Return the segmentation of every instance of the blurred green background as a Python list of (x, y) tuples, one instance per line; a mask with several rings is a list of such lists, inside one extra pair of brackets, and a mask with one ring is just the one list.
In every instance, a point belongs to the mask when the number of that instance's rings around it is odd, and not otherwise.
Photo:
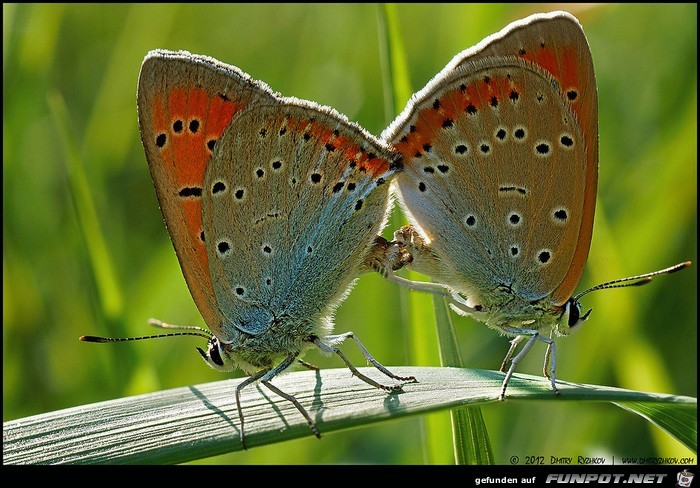
[[(189, 295), (160, 214), (139, 137), (135, 101), (137, 75), (144, 55), (153, 48), (184, 49), (234, 64), (283, 94), (329, 104), (377, 135), (404, 106), (387, 106), (380, 53), (386, 46), (378, 28), (381, 8), (373, 4), (285, 5), (25, 5), (3, 4), (3, 421), (107, 399), (223, 379), (198, 358), (195, 337), (110, 345), (84, 344), (76, 339), (83, 334), (140, 335), (153, 332), (145, 322), (152, 316), (172, 323), (204, 325)], [(697, 5), (529, 4), (506, 5), (402, 4), (395, 6), (413, 91), (418, 90), (458, 52), (531, 13), (565, 8), (581, 20), (591, 45), (598, 83), (600, 111), (600, 178), (595, 227), (589, 262), (579, 289), (610, 279), (651, 271), (685, 260), (694, 260), (694, 267), (641, 288), (593, 293), (583, 303), (595, 310), (583, 330), (558, 342), (558, 376), (561, 380), (691, 396), (697, 395), (697, 50)], [(694, 456), (647, 421), (607, 404), (508, 401), (483, 407), (497, 463), (507, 463), (511, 455)], [(432, 414), (429, 434), (424, 418), (417, 417), (278, 444), (205, 460), (210, 463), (452, 463), (448, 412)], [(398, 289), (375, 274), (363, 276), (337, 313), (336, 332), (354, 331), (373, 354), (386, 365), (439, 365), (430, 298), (410, 295), (426, 326), (420, 335), (406, 332)], [(498, 369), (508, 341), (472, 319), (455, 318), (464, 363), (468, 368)], [(519, 368), (520, 372), (540, 374), (544, 348), (538, 344)], [(68, 158), (60, 135), (65, 130), (75, 138), (78, 164)], [(341, 367), (340, 361), (312, 351), (304, 358), (323, 367)], [(49, 106), (64, 99), (69, 120), (53, 117)], [(344, 349), (355, 364), (365, 365), (359, 352), (349, 343)]]

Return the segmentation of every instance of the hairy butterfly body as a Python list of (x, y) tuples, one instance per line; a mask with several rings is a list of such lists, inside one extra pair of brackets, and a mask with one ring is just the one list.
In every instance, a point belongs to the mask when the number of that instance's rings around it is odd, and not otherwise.
[[(412, 224), (396, 231), (394, 244), (412, 256), (409, 267), (432, 278), (435, 283), (410, 282), (381, 269), (390, 278), (412, 288), (446, 295), (453, 308), (515, 338), (502, 364), (502, 372), (522, 339), (530, 339), (509, 366), (499, 397), (503, 400), (508, 382), (517, 364), (538, 339), (548, 344), (544, 370), (556, 392), (555, 376), (556, 354), (554, 340), (541, 334), (565, 335), (571, 333), (587, 319), (577, 300), (583, 294), (572, 296), (582, 274), (590, 247), (596, 198), (598, 169), (597, 93), (591, 53), (580, 23), (567, 12), (534, 15), (511, 25), (457, 56), (422, 90), (414, 95), (402, 113), (381, 135), (404, 155), (404, 171), (393, 181), (402, 207)], [(626, 281), (647, 282), (653, 274), (676, 271), (688, 263), (664, 270), (602, 285), (594, 289), (610, 287)], [(388, 259), (385, 268), (400, 268)]]
[[(146, 55), (139, 78), (138, 109), (142, 140), (163, 215), (189, 289), (211, 333), (203, 329), (184, 333), (209, 337), (208, 351), (199, 350), (205, 361), (217, 370), (228, 371), (238, 368), (252, 375), (238, 386), (236, 393), (241, 424), (241, 439), (244, 443), (243, 416), (240, 404), (240, 389), (257, 380), (295, 405), (306, 418), (313, 433), (319, 435), (314, 421), (296, 399), (275, 387), (270, 380), (293, 364), (311, 345), (339, 355), (357, 377), (376, 387), (389, 391), (400, 390), (400, 385), (384, 386), (358, 372), (335, 346), (351, 336), (371, 363), (390, 378), (403, 381), (415, 380), (396, 376), (375, 360), (351, 333), (331, 336), (333, 312), (360, 274), (368, 269), (365, 264), (376, 236), (385, 226), (390, 203), (388, 182), (401, 167), (400, 155), (334, 110), (308, 101), (282, 97), (236, 68), (204, 56), (159, 50)], [(87, 337), (82, 340), (106, 342), (114, 339)], [(153, 320), (152, 324), (167, 328), (181, 328)]]

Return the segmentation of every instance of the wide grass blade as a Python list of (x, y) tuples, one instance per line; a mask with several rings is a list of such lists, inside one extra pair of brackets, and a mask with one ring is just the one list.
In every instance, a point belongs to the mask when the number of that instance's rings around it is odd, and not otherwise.
[[(6, 422), (3, 426), (3, 463), (8, 464), (80, 464), (111, 463), (128, 464), (181, 463), (242, 449), (239, 439), (239, 425), (234, 391), (241, 378), (173, 389), (71, 408)], [(509, 408), (509, 403), (532, 400), (555, 402), (576, 401), (612, 402), (641, 415), (663, 428), (696, 453), (696, 435), (681, 434), (694, 431), (697, 414), (696, 398), (640, 392), (609, 387), (558, 382), (561, 394), (554, 395), (547, 380), (541, 377), (517, 374), (512, 378), (505, 403), (497, 401), (503, 376), (500, 372), (443, 367), (435, 368), (391, 367), (397, 374), (415, 376), (420, 383), (404, 385), (404, 393), (385, 394), (350, 376), (346, 369), (294, 372), (283, 375), (273, 381), (278, 388), (296, 397), (309, 411), (323, 434), (398, 418), (465, 406), (492, 404), (489, 408)], [(246, 444), (250, 448), (312, 435), (305, 420), (291, 404), (260, 386), (243, 389), (242, 402), (246, 423)], [(361, 373), (376, 377), (377, 373), (374, 368), (360, 368)]]

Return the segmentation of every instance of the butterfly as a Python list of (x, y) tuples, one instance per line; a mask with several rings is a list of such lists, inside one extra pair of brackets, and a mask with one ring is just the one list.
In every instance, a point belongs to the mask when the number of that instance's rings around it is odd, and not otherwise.
[[(167, 335), (199, 335), (208, 338), (208, 348), (198, 352), (212, 368), (223, 371), (241, 370), (251, 375), (236, 387), (241, 442), (245, 448), (243, 412), (240, 399), (242, 389), (257, 381), (293, 404), (305, 418), (314, 435), (321, 437), (315, 422), (295, 397), (278, 389), (270, 380), (290, 367), (310, 347), (337, 354), (359, 379), (388, 392), (401, 391), (401, 384), (385, 386), (358, 372), (337, 346), (352, 337), (368, 361), (388, 377), (401, 382), (413, 382), (416, 378), (396, 376), (371, 356), (352, 332), (332, 336), (333, 314), (359, 276), (370, 269), (366, 264), (377, 248), (375, 238), (386, 225), (390, 204), (389, 180), (401, 169), (400, 154), (333, 109), (295, 98), (284, 98), (237, 68), (211, 58), (180, 51), (155, 50), (148, 54), (142, 64), (138, 87), (138, 117), (143, 146), (163, 216), (189, 290), (209, 330), (190, 326), (175, 326), (151, 319), (153, 326), (184, 331)], [(133, 340), (85, 336), (80, 339), (92, 342)]]
[[(575, 295), (588, 255), (593, 231), (598, 175), (598, 99), (592, 57), (583, 29), (575, 17), (565, 12), (532, 15), (514, 23), (459, 54), (419, 92), (414, 95), (403, 111), (380, 136), (403, 154), (404, 169), (393, 181), (401, 207), (411, 224), (394, 232), (394, 251), (373, 264), (384, 276), (409, 288), (443, 295), (453, 308), (514, 339), (500, 368), (506, 374), (498, 397), (502, 400), (517, 365), (538, 340), (547, 344), (544, 372), (556, 392), (556, 345), (552, 337), (572, 334), (589, 318), (590, 310), (584, 313), (579, 298), (594, 290), (647, 283), (655, 275), (674, 272), (691, 264), (687, 262), (655, 272), (607, 282)], [(434, 283), (409, 281), (393, 273), (404, 266), (431, 277)], [(520, 342), (527, 341), (518, 354), (513, 356)]]

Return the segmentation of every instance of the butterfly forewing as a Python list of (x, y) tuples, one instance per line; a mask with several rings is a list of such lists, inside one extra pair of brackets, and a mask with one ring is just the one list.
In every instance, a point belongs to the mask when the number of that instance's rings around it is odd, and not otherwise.
[(163, 50), (150, 52), (144, 61), (140, 73), (138, 89), (138, 112), (142, 141), (162, 212), (185, 278), (192, 295), (206, 323), (212, 328), (221, 322), (222, 318), (217, 306), (209, 271), (208, 259), (202, 236), (202, 189), (206, 170), (213, 149), (224, 130), (233, 118), (251, 104), (274, 99), (272, 92), (263, 84), (256, 82), (236, 68), (207, 57)]
[(365, 255), (386, 221), (389, 193), (384, 183), (397, 170), (396, 155), (374, 138), (332, 110), (290, 99), (272, 104), (255, 106), (239, 116), (225, 132), (210, 164), (205, 182), (204, 213), (206, 227), (213, 230), (206, 237), (211, 271), (218, 301), (231, 324), (247, 333), (260, 334), (285, 317), (312, 321), (326, 316), (358, 274)]

